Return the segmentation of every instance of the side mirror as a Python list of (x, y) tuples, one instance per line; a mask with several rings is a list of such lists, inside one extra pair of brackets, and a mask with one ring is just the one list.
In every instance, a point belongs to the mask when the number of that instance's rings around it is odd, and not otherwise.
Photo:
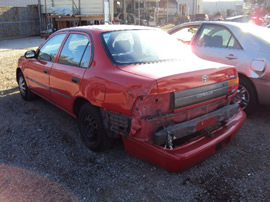
[(27, 51), (24, 55), (24, 57), (28, 59), (31, 58), (35, 58), (36, 56), (36, 51), (34, 50), (29, 50), (31, 51)]
[(265, 65), (265, 61), (261, 60), (253, 60), (251, 64), (251, 69), (255, 71), (262, 72), (264, 71)]

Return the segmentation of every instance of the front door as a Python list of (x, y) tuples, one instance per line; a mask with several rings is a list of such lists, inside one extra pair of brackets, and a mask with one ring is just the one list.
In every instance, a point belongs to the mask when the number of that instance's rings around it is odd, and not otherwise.
[(38, 54), (37, 58), (29, 60), (29, 68), (27, 68), (27, 72), (25, 74), (26, 78), (28, 81), (29, 85), (34, 92), (39, 95), (45, 98), (49, 99), (50, 95), (49, 86), (49, 80), (50, 72), (56, 56), (61, 45), (66, 35), (67, 34), (59, 34), (54, 36), (50, 39), (42, 46), (38, 52)]

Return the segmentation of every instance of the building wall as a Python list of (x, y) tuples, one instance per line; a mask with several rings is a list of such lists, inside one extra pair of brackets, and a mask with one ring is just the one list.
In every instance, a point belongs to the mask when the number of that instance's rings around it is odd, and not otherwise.
[(204, 0), (203, 5), (204, 3), (204, 12), (210, 15), (214, 15), (215, 13), (219, 12), (224, 16), (226, 16), (227, 12), (228, 9), (235, 10), (240, 12), (239, 9), (241, 10), (241, 8), (243, 5), (243, 0), (225, 1), (220, 0), (218, 1), (210, 1)]
[(203, 13), (203, 0), (177, 0), (178, 4), (186, 4), (186, 7), (187, 5), (189, 15), (194, 15), (199, 13)]

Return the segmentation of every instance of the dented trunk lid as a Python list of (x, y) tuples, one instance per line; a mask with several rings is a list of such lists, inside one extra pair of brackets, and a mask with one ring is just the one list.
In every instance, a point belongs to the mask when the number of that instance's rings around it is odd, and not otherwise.
[[(173, 92), (183, 91), (189, 89), (198, 88), (204, 86), (211, 86), (211, 84), (221, 83), (228, 80), (233, 79), (237, 77), (237, 72), (234, 67), (228, 66), (221, 64), (207, 61), (199, 59), (195, 57), (193, 59), (177, 61), (168, 61), (151, 63), (141, 64), (128, 65), (124, 66), (118, 66), (121, 70), (126, 72), (145, 77), (155, 80), (157, 85), (157, 93), (160, 94), (164, 93)], [(212, 85), (209, 89), (216, 88)]]

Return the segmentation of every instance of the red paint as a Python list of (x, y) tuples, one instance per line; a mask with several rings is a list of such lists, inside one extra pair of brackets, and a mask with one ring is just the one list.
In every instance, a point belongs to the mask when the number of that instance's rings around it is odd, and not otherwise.
[[(171, 105), (173, 92), (195, 88), (219, 82), (228, 81), (237, 78), (237, 72), (235, 68), (213, 63), (198, 59), (191, 55), (186, 60), (180, 61), (154, 62), (145, 64), (115, 65), (108, 57), (103, 47), (99, 37), (101, 33), (120, 29), (124, 30), (129, 29), (141, 29), (137, 26), (90, 26), (68, 29), (66, 29), (67, 36), (63, 42), (53, 64), (35, 59), (20, 58), (19, 63), (19, 67), (26, 76), (39, 82), (48, 87), (44, 88), (26, 79), (27, 83), (33, 92), (41, 96), (59, 107), (75, 117), (77, 117), (74, 105), (77, 99), (83, 99), (94, 105), (103, 109), (105, 113), (108, 111), (124, 115), (130, 117), (130, 131), (127, 139), (123, 138), (126, 150), (130, 154), (138, 157), (171, 171), (179, 171), (187, 168), (215, 153), (215, 146), (222, 141), (229, 142), (239, 129), (245, 120), (245, 114), (240, 111), (224, 125), (214, 132), (214, 138), (202, 137), (182, 146), (169, 150), (162, 147), (153, 145), (152, 140), (153, 134), (165, 126), (187, 121), (213, 111), (229, 104), (233, 96), (230, 90), (238, 88), (238, 82), (228, 88), (228, 94), (217, 98), (177, 109), (172, 109)], [(85, 35), (89, 36), (89, 40), (92, 46), (91, 53), (92, 59), (88, 68), (81, 68), (57, 63), (60, 53), (69, 33), (81, 33)], [(197, 131), (212, 125), (216, 122), (215, 117), (198, 123)], [(208, 75), (208, 82), (202, 81), (202, 75)], [(74, 77), (80, 79), (77, 84), (72, 81)], [(49, 69), (49, 74), (43, 74), (45, 68)], [(60, 33), (57, 31), (52, 37)]]

